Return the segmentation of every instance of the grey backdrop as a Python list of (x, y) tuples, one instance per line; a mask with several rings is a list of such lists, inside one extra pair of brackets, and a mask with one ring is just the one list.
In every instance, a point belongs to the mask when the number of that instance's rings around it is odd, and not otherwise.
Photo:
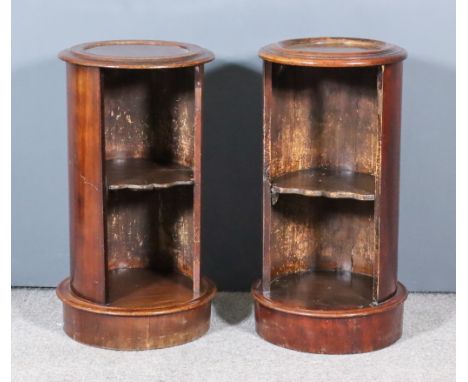
[(55, 57), (59, 50), (81, 42), (109, 39), (161, 39), (192, 42), (211, 49), (217, 56), (216, 61), (207, 66), (205, 108), (204, 149), (203, 272), (214, 279), (221, 290), (246, 290), (261, 270), (261, 62), (255, 54), (262, 45), (282, 39), (305, 36), (349, 36), (382, 39), (402, 46), (410, 52), (404, 68), (399, 265), (399, 277), (412, 291), (455, 291), (455, 2), (438, 0), (346, 1), (209, 0), (160, 2), (152, 0), (84, 0), (76, 1), (50, 0), (13, 0), (12, 105), (12, 281), (15, 286), (54, 286), (68, 274), (68, 222), (66, 132), (65, 65)]

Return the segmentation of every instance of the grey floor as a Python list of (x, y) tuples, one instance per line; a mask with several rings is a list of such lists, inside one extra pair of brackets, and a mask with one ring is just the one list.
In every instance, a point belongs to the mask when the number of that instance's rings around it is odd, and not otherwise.
[(405, 306), (404, 331), (402, 339), (391, 347), (376, 352), (356, 355), (336, 356), (306, 354), (288, 350), (267, 343), (255, 334), (251, 300), (247, 293), (219, 293), (214, 303), (211, 329), (204, 337), (194, 342), (174, 348), (141, 352), (122, 352), (97, 349), (76, 343), (63, 334), (61, 306), (52, 289), (12, 289), (12, 381), (94, 381), (152, 381), (238, 381), (242, 382), (273, 381), (361, 381), (383, 382), (388, 381), (455, 381), (455, 294), (410, 294)]

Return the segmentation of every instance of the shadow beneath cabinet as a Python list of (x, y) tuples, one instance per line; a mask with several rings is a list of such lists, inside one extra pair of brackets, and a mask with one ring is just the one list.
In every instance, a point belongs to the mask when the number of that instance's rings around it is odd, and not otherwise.
[(253, 301), (250, 293), (230, 293), (226, 292), (217, 295), (213, 302), (213, 307), (218, 317), (228, 325), (236, 325), (249, 318), (253, 312)]

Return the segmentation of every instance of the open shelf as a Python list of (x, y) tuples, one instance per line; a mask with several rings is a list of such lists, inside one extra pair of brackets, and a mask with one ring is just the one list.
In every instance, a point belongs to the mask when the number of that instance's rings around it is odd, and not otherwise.
[(195, 299), (192, 288), (192, 280), (186, 276), (176, 273), (163, 274), (148, 268), (129, 268), (125, 269), (116, 269), (108, 272), (109, 299), (109, 305), (114, 307), (160, 309), (185, 305)]
[(373, 175), (341, 170), (331, 170), (323, 168), (310, 169), (293, 172), (273, 179), (271, 189), (273, 193), (284, 194), (297, 194), (312, 197), (343, 198), (360, 200), (365, 201), (372, 201), (375, 197), (375, 180)]
[(105, 165), (107, 178), (108, 190), (130, 189), (135, 190), (148, 190), (166, 188), (183, 185), (192, 185), (194, 182), (192, 169), (176, 164), (162, 165), (150, 160), (130, 158), (130, 159), (107, 160)]
[(354, 273), (341, 271), (312, 271), (308, 272), (291, 274), (279, 277), (273, 280), (270, 287), (270, 294), (268, 298), (276, 303), (286, 306), (303, 309), (322, 310), (334, 310), (360, 308), (372, 305), (372, 292), (373, 280), (371, 277)]

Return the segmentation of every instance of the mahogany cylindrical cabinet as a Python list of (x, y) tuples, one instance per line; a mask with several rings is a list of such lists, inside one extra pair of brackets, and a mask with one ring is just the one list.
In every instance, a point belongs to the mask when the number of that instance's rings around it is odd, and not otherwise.
[(57, 293), (63, 304), (65, 333), (79, 342), (104, 348), (136, 350), (166, 347), (188, 342), (204, 334), (209, 328), (211, 301), (215, 293), (215, 285), (200, 274), (201, 159), (203, 67), (215, 57), (211, 52), (192, 44), (158, 41), (106, 41), (79, 45), (61, 52), (59, 57), (67, 63), (71, 275), (58, 286)]
[(400, 338), (402, 331), (403, 303), (407, 295), (405, 287), (397, 281), (397, 258), (400, 124), (402, 65), (407, 53), (397, 46), (374, 40), (343, 38), (307, 38), (284, 41), (266, 46), (259, 51), (264, 63), (264, 125), (263, 220), (263, 278), (252, 286), (255, 305), (256, 331), (266, 340), (281, 346), (305, 352), (337, 354), (367, 352), (388, 346)]

